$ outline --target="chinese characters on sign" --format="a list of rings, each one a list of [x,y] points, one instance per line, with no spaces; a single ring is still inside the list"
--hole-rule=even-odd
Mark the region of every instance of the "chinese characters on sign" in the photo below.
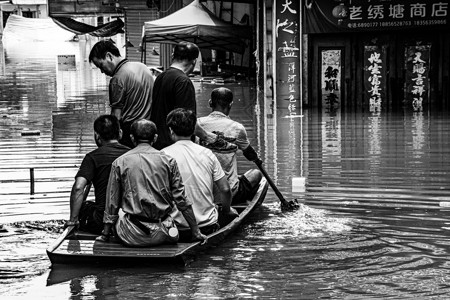
[[[379,113],[381,110],[382,102],[385,97],[386,85],[386,71],[385,60],[386,52],[385,47],[375,46],[364,46],[364,75],[365,93],[369,100],[369,111],[373,113]]]
[[[322,106],[327,112],[331,113],[335,112],[339,105],[341,101],[340,85],[341,69],[341,50],[335,49],[337,50],[325,50],[321,51],[322,60],[321,63],[322,67],[321,78],[321,84]]]
[[[424,27],[433,26],[439,28],[448,28],[450,24],[449,13],[449,0],[373,0],[369,1],[365,0],[354,0],[339,4],[333,1],[325,0],[316,0],[309,9],[305,8],[305,32],[310,33],[341,31],[348,31],[381,30],[410,27]],[[333,21],[333,28],[324,24],[330,21]],[[320,19],[312,17],[321,15]]]
[[[419,46],[410,46],[405,48],[405,67],[406,71],[405,88],[405,100],[408,105],[412,105],[413,111],[422,111],[423,107],[423,103],[427,101],[429,92],[429,77],[430,53],[431,45],[423,45]]]
[[[296,115],[299,108],[300,92],[300,50],[299,45],[300,41],[299,30],[299,22],[300,18],[299,13],[299,1],[289,0],[276,0],[276,37],[276,94],[278,101],[277,105],[282,108],[286,108],[289,115]]]

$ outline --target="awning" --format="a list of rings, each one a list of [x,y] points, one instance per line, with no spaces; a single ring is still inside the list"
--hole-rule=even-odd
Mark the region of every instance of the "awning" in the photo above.
[[[181,41],[187,41],[195,43],[201,48],[209,48],[241,53],[245,52],[247,45],[245,41],[252,38],[252,28],[249,26],[243,26],[229,23],[222,20],[216,16],[197,0],[194,0],[192,3],[166,17],[152,21],[144,22],[143,35],[143,42],[173,43],[177,43]]]
[[[80,22],[74,20],[70,18],[62,17],[52,17],[53,21],[58,25],[63,28],[71,32],[79,35],[88,34],[97,37],[106,37],[113,36],[119,33],[124,33],[123,29],[124,25],[123,21],[119,18],[111,22],[102,25],[97,27]]]

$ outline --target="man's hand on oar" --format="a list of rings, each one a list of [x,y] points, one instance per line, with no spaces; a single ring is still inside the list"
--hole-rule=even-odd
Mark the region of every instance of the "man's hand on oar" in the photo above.
[[[254,162],[262,173],[278,197],[281,203],[281,209],[285,211],[290,211],[298,209],[300,207],[298,202],[297,199],[287,201],[283,196],[269,176],[267,172],[265,170],[262,165],[262,161],[258,158],[254,160]]]

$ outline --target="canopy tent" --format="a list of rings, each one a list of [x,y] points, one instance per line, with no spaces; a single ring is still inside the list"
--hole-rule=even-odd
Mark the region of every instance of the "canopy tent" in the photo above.
[[[166,43],[177,43],[181,41],[186,41],[196,43],[201,49],[206,48],[229,51],[239,53],[244,53],[247,46],[244,40],[252,38],[252,30],[250,26],[235,25],[220,19],[211,12],[202,4],[198,0],[194,0],[192,3],[166,17],[152,21],[144,22],[143,33],[143,47],[145,50],[145,43],[149,42]]]

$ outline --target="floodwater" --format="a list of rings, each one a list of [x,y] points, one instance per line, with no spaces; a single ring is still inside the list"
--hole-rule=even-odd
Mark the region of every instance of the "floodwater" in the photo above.
[[[74,174],[85,153],[95,148],[91,123],[99,114],[108,113],[107,96],[107,78],[85,61],[92,42],[81,41],[77,43],[10,45],[2,45],[0,54],[0,220],[7,232],[0,232],[0,293],[3,299],[255,299],[440,299],[450,297],[450,120],[448,112],[424,111],[383,112],[378,115],[356,112],[339,112],[332,116],[317,110],[304,110],[301,118],[284,118],[284,109],[274,109],[270,101],[257,101],[255,87],[247,82],[224,84],[235,92],[235,100],[231,115],[246,126],[252,143],[260,154],[266,169],[287,200],[297,198],[302,206],[295,212],[281,212],[277,198],[271,189],[262,207],[253,214],[251,220],[220,246],[200,254],[184,266],[104,267],[51,267],[44,250],[56,236],[62,220],[68,216],[68,197]],[[209,113],[207,102],[211,88],[220,86],[210,80],[195,78],[200,117]],[[76,55],[75,67],[57,63],[56,55]],[[32,197],[29,182],[31,166],[36,180]],[[240,157],[240,171],[254,166]],[[300,183],[306,177],[306,186]]]

